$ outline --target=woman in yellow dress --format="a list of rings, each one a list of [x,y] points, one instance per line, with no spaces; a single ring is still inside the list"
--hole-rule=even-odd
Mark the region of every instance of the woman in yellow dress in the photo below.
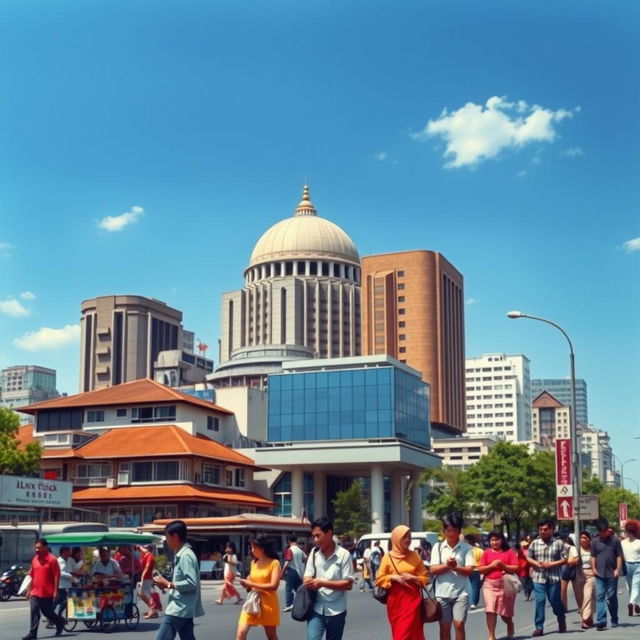
[[[245,640],[251,626],[263,626],[268,640],[277,640],[277,627],[280,623],[280,610],[277,592],[281,578],[281,567],[278,557],[269,540],[266,536],[259,536],[251,542],[251,553],[254,559],[251,565],[250,573],[248,579],[240,579],[240,583],[246,590],[257,590],[260,594],[260,601],[261,613],[257,615],[252,615],[243,610],[238,621],[236,640]]]

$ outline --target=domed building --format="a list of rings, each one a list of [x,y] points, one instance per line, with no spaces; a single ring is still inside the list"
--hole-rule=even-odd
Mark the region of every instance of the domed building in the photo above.
[[[360,355],[361,349],[360,320],[360,258],[353,241],[340,227],[318,214],[310,199],[309,188],[305,184],[301,200],[292,216],[273,225],[257,241],[244,274],[245,283],[243,289],[223,294],[221,316],[220,366],[209,379],[217,386],[263,386],[267,375],[279,371],[284,361],[305,358],[334,358]]]

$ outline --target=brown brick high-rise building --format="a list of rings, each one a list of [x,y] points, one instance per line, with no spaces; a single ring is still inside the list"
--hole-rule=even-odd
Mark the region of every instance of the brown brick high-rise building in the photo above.
[[[423,378],[431,386],[430,415],[432,426],[445,432],[459,433],[465,431],[465,364],[463,276],[440,253],[424,250],[410,251],[366,256],[361,259],[362,281],[362,355],[387,354],[422,372]]]

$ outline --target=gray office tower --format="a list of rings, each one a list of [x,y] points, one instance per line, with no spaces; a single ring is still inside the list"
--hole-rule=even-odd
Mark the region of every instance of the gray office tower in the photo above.
[[[565,406],[571,406],[571,386],[569,378],[559,379],[531,379],[531,396],[533,401],[542,391],[546,390]],[[588,425],[587,382],[583,379],[576,379],[576,413],[577,423]]]

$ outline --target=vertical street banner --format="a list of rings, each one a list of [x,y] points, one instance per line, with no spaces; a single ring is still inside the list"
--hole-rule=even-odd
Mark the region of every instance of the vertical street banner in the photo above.
[[[628,504],[626,503],[619,503],[619,517],[620,527],[623,528],[628,518]]]
[[[556,506],[558,519],[565,520],[572,520],[574,515],[573,475],[571,449],[571,443],[570,439],[556,439],[555,465],[556,469]]]

